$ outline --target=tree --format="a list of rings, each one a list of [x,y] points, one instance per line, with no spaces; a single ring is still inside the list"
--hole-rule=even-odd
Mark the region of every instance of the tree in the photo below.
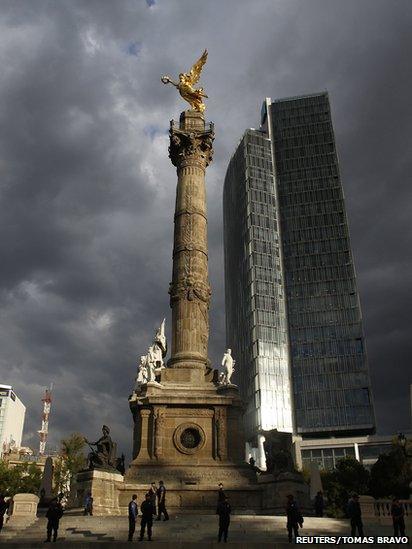
[[[338,461],[336,468],[332,471],[323,471],[321,475],[324,489],[328,501],[327,514],[338,518],[346,515],[346,506],[351,493],[367,494],[369,489],[369,473],[362,464],[352,457],[347,457]]]
[[[409,484],[412,479],[410,458],[408,452],[409,448],[394,442],[392,450],[386,454],[380,455],[376,463],[372,466],[371,473],[370,492],[375,498],[396,496],[407,499],[409,496]]]
[[[0,493],[8,496],[12,496],[18,493],[29,493],[38,494],[40,486],[42,474],[41,469],[34,463],[25,463],[19,464],[13,467],[9,467],[5,462],[0,462]]]
[[[84,453],[85,441],[83,436],[78,433],[73,433],[67,438],[62,440],[59,458],[55,464],[54,477],[56,486],[59,492],[64,492],[69,491],[76,474],[85,467],[85,460]]]

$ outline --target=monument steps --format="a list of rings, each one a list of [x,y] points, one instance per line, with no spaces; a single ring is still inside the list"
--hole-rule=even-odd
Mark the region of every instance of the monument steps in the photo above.
[[[80,510],[70,510],[65,513],[60,523],[58,544],[72,545],[79,549],[89,547],[96,549],[100,546],[115,547],[127,546],[128,520],[126,516],[109,516],[101,517],[80,515]],[[218,520],[217,516],[180,514],[171,516],[169,522],[153,521],[153,540],[149,547],[164,549],[171,547],[178,549],[203,549],[215,547],[218,527]],[[228,545],[232,547],[255,549],[262,549],[287,546],[286,518],[281,516],[243,515],[233,515],[230,524]],[[7,524],[0,535],[0,546],[23,547],[38,547],[45,541],[47,520],[45,517],[40,517],[32,525],[21,531],[10,531]],[[309,517],[305,519],[302,535],[350,535],[349,521],[324,518]],[[365,525],[366,535],[391,535],[392,530],[391,526]],[[140,520],[136,523],[135,543],[138,539]]]
[[[38,519],[36,517],[33,521],[28,523],[27,520],[21,521],[15,521],[8,523],[4,525],[0,535],[0,541],[12,539],[17,536],[23,531],[24,532],[37,523]]]

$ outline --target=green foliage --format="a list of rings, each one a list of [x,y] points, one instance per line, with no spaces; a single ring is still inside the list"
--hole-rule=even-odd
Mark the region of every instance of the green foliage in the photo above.
[[[8,496],[12,496],[18,493],[29,493],[38,494],[40,486],[42,474],[41,470],[35,463],[23,463],[9,468],[5,462],[0,462],[0,493]]]
[[[371,473],[370,492],[375,498],[396,496],[402,498],[409,498],[409,484],[412,480],[411,469],[411,458],[408,459],[408,445],[404,448],[395,441],[392,450],[386,454],[380,455],[376,463],[372,466]]]
[[[73,480],[77,472],[84,468],[85,464],[84,450],[85,444],[84,437],[78,433],[72,433],[69,437],[61,441],[60,459],[56,460],[54,470],[54,479],[58,492],[64,492],[68,491]]]
[[[352,457],[347,457],[338,461],[336,469],[332,471],[322,471],[321,474],[322,483],[327,500],[326,514],[329,516],[337,518],[345,517],[347,501],[352,493],[367,494],[369,487],[369,472],[364,468],[362,464]]]
[[[85,443],[85,439],[81,434],[77,433],[72,433],[68,438],[61,441],[61,454],[66,464],[66,467],[72,476],[79,471],[84,468],[85,462],[84,451]]]

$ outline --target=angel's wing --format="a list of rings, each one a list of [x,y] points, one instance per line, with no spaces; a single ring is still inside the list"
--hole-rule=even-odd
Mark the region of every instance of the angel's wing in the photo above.
[[[190,84],[192,85],[198,82],[203,66],[206,62],[208,53],[206,49],[202,55],[199,59],[192,67],[189,73],[186,74],[186,77],[190,80]]]

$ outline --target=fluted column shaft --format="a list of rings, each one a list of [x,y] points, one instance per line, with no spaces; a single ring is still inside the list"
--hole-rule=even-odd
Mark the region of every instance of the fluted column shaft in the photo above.
[[[177,170],[177,183],[174,227],[173,272],[169,291],[172,311],[172,346],[169,366],[191,368],[204,367],[207,362],[209,330],[209,308],[211,291],[208,276],[207,216],[206,207],[205,174],[207,165],[211,162],[213,151],[212,147],[214,135],[212,124],[206,131],[203,115],[198,112],[189,110],[181,113],[179,128],[171,121],[169,155]]]

